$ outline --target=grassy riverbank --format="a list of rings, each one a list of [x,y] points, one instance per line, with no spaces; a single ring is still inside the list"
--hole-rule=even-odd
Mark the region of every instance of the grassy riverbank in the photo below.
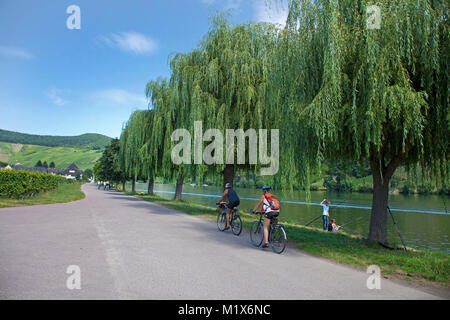
[[[289,241],[295,242],[297,248],[309,253],[331,259],[338,262],[364,268],[370,265],[380,266],[383,274],[414,281],[431,281],[449,288],[450,276],[450,258],[448,254],[429,250],[418,250],[410,249],[406,252],[402,250],[387,250],[376,244],[360,238],[354,238],[343,232],[336,233],[326,232],[316,228],[312,228],[283,222]],[[216,220],[218,210],[216,209],[189,202],[168,200],[158,196],[151,196],[143,194],[134,194],[128,193],[144,200],[156,203],[190,214],[203,216]],[[246,213],[240,212],[244,227],[248,229],[256,217]],[[241,236],[248,236],[248,232],[244,232]]]
[[[0,208],[9,207],[26,206],[46,204],[63,203],[69,202],[82,199],[86,196],[81,190],[82,183],[69,183],[67,184],[60,184],[57,189],[53,191],[43,192],[31,198],[19,199],[12,199],[0,197]]]

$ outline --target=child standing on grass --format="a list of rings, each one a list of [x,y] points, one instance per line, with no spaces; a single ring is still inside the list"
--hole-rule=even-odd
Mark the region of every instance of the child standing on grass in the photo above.
[[[330,206],[331,202],[325,199],[319,204],[322,206],[323,210],[322,214],[323,224],[323,229],[324,231],[328,231],[328,227],[329,209],[329,204]]]

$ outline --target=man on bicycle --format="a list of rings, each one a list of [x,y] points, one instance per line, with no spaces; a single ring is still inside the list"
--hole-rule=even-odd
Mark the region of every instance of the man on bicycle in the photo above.
[[[271,188],[267,186],[262,187],[263,194],[259,200],[255,208],[251,211],[256,213],[262,203],[262,210],[265,214],[264,215],[264,243],[262,247],[265,248],[268,246],[268,229],[270,225],[271,220],[279,215],[280,210],[278,201],[275,197],[276,202],[275,206],[272,199],[273,195],[269,192]]]
[[[226,225],[224,230],[226,230],[230,228],[229,217],[230,214],[232,209],[240,204],[240,200],[239,197],[236,192],[232,187],[231,183],[226,183],[224,192],[221,198],[220,199],[216,204],[217,205],[222,202],[225,197],[229,198],[228,199],[227,209],[226,214]]]

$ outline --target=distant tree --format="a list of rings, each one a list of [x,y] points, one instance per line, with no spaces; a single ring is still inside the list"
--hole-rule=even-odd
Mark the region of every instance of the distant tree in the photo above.
[[[49,167],[47,161],[44,161],[42,164],[43,167],[48,168]]]
[[[100,161],[101,159],[94,164],[93,171],[94,176],[95,174],[95,179],[96,181],[100,181],[101,179],[101,174],[102,176],[101,169],[101,165],[102,165]]]
[[[35,165],[35,167],[42,167],[43,165],[40,159]]]
[[[49,167],[51,168],[55,168],[56,166],[54,162],[53,161],[51,162]]]
[[[122,182],[123,186],[123,190],[125,190],[126,175],[119,166],[119,158],[120,141],[117,139],[112,139],[110,145],[106,147],[103,153],[101,158],[95,164],[93,170],[97,180],[104,181]]]
[[[93,176],[93,172],[92,169],[89,168],[85,170],[83,174],[83,178],[87,178],[88,179],[92,177]]]

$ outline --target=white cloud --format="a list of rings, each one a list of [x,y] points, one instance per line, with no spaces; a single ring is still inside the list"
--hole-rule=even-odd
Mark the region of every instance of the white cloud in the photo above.
[[[146,107],[148,103],[145,95],[141,95],[129,92],[122,89],[112,88],[96,91],[93,96],[93,99],[98,103],[104,104],[104,102],[117,104],[121,105],[141,107]]]
[[[123,32],[119,33],[114,33],[107,36],[101,36],[97,39],[101,42],[111,47],[116,47],[124,51],[131,52],[139,55],[146,54],[150,54],[156,51],[157,47],[156,42],[151,38],[145,35],[139,33],[133,32]]]
[[[67,104],[69,102],[61,97],[62,93],[62,91],[58,89],[54,88],[51,88],[47,93],[47,95],[53,103],[59,106],[63,106]]]
[[[286,0],[274,0],[270,1],[264,0],[253,0],[253,5],[255,12],[255,17],[256,21],[261,22],[269,22],[280,25],[281,27],[285,26],[289,10],[288,8],[288,4]]]
[[[11,57],[25,59],[30,59],[34,58],[34,55],[31,53],[23,49],[15,47],[4,46],[0,46],[0,53],[1,55]]]

